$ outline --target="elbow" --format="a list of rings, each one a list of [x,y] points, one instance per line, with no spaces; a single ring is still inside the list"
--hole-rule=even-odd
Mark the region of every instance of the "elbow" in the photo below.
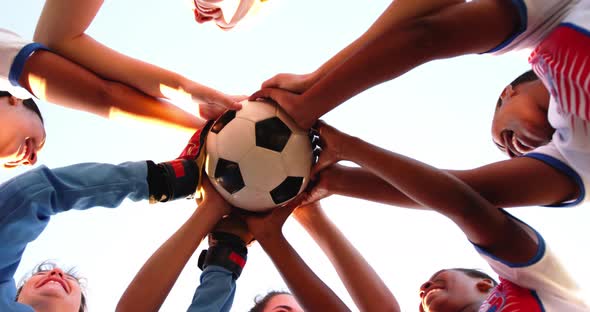
[[[40,43],[55,51],[59,51],[61,46],[66,42],[66,39],[63,37],[53,33],[44,28],[43,29],[37,28],[34,34],[33,39],[34,42]]]

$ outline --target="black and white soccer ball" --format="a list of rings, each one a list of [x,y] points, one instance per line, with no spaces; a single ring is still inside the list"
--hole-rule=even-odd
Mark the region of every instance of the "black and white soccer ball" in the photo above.
[[[213,125],[207,137],[206,148],[207,155],[205,169],[212,183],[219,193],[231,204],[237,207],[255,212],[264,211],[288,202],[305,189],[309,181],[313,156],[311,143],[307,131],[299,127],[277,104],[258,101],[244,101],[242,109],[238,111],[229,111],[222,115]]]

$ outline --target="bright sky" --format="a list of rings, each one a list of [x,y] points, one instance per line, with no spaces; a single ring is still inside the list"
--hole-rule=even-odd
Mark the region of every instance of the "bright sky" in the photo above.
[[[269,0],[231,32],[224,32],[212,25],[194,23],[190,0],[107,0],[88,31],[94,38],[126,54],[181,73],[199,82],[231,94],[249,94],[257,90],[261,82],[279,72],[307,73],[313,70],[362,33],[390,2],[386,0],[359,2],[336,0]],[[505,158],[491,142],[490,124],[495,101],[506,84],[528,68],[525,54],[499,57],[473,56],[435,62],[419,67],[403,77],[366,91],[325,116],[325,120],[340,129],[383,147],[444,168],[472,168]],[[117,209],[98,208],[83,212],[74,211],[54,217],[45,232],[28,247],[16,276],[17,280],[38,262],[48,258],[77,267],[87,280],[90,311],[113,311],[119,297],[142,264],[186,220],[196,205],[185,200],[164,205],[126,202]],[[434,213],[415,211],[335,196],[323,201],[328,214],[373,266],[401,302],[403,310],[412,311],[418,306],[418,286],[437,270],[450,267],[475,267],[493,273],[452,222]],[[127,120],[111,121],[41,102],[48,135],[40,163],[54,167],[89,161],[113,163],[146,159],[162,161],[176,157],[188,139],[188,133]],[[590,217],[586,205],[569,209],[529,207],[509,210],[542,233],[551,247],[584,288],[590,288],[589,256],[585,251],[589,231],[584,225]],[[261,248],[256,244],[250,250],[248,262],[238,284],[234,311],[244,311],[250,308],[255,296],[274,289],[286,289],[285,285]],[[286,236],[314,271],[354,310],[354,305],[326,257],[294,220],[285,225]],[[38,0],[5,1],[0,14],[0,27],[10,29],[31,39],[44,1]],[[182,273],[161,311],[185,311],[198,283],[197,259],[200,248]],[[1,182],[27,169],[0,172]],[[196,107],[183,107],[194,112]]]

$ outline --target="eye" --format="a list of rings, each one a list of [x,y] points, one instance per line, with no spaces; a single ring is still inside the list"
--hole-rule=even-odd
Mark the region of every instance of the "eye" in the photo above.
[[[47,275],[49,271],[43,270],[44,271],[39,271],[32,275],[36,276],[43,275]]]

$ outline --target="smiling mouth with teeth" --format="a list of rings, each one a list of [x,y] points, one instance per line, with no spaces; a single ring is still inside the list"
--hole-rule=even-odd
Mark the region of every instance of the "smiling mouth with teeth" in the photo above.
[[[442,289],[440,288],[435,288],[430,290],[424,295],[423,300],[422,300],[425,305],[427,300],[433,293],[436,293],[442,291]]]

